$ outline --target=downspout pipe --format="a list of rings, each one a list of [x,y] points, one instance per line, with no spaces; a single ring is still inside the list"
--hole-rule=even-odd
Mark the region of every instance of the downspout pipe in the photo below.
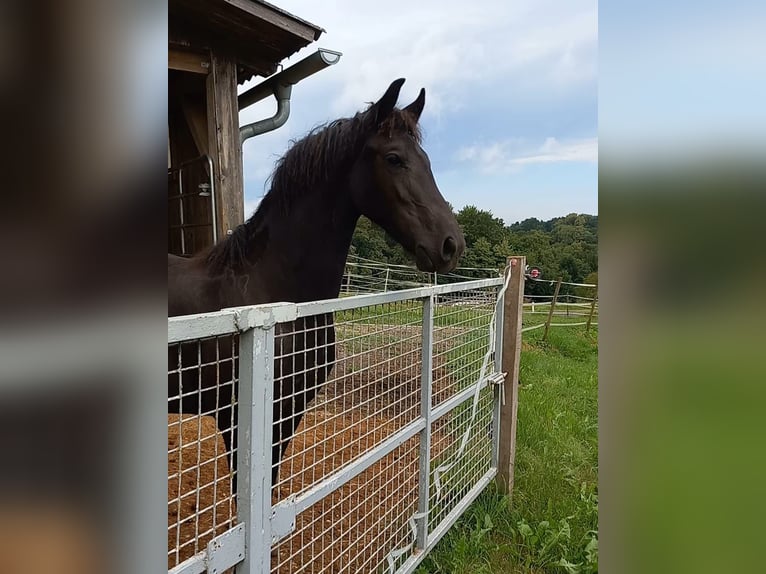
[[[238,107],[240,111],[247,107],[272,95],[277,99],[277,111],[274,116],[240,127],[240,143],[244,144],[247,139],[279,128],[288,120],[290,112],[290,101],[292,85],[321,70],[337,63],[342,55],[340,52],[319,48],[316,52],[298,62],[292,66],[270,77],[263,82],[238,96]]]
[[[290,114],[290,101],[292,85],[274,85],[274,95],[277,100],[277,110],[274,116],[245,125],[240,127],[240,145],[244,144],[247,139],[277,129],[285,124]]]

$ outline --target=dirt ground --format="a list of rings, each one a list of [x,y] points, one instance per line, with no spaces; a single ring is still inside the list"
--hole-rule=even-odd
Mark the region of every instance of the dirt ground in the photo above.
[[[310,406],[284,456],[273,498],[274,503],[307,489],[419,417],[420,411],[421,352],[419,327],[402,328],[397,344],[361,351],[342,343],[337,344],[337,362],[330,379]],[[272,549],[272,572],[282,574],[331,572],[335,574],[374,571],[385,561],[389,550],[411,543],[410,518],[417,511],[419,436],[415,436],[345,485],[297,517],[295,531]],[[185,415],[180,425],[177,415],[169,415],[168,548],[168,568],[202,550],[211,538],[231,527],[236,511],[230,489],[229,471],[222,440],[212,418]],[[435,333],[433,392],[435,405],[454,392],[456,381],[444,364],[445,350],[456,331],[448,329]],[[441,435],[447,424],[433,426],[432,459],[451,442]],[[353,333],[344,333],[344,338],[363,334],[364,326],[356,325]],[[194,538],[197,533],[204,533],[195,549]],[[204,485],[196,499],[196,484]],[[213,496],[217,500],[214,525]]]

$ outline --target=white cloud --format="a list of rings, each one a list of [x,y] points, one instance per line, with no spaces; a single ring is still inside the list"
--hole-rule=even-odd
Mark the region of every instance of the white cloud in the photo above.
[[[504,86],[513,91],[557,90],[595,80],[596,75],[597,3],[592,0],[521,0],[510,4],[502,0],[477,0],[468,5],[464,2],[431,0],[414,3],[409,0],[391,0],[384,5],[363,3],[353,0],[341,0],[330,3],[311,0],[281,0],[281,7],[326,29],[318,43],[310,45],[288,61],[294,63],[320,46],[340,50],[344,54],[339,64],[309,80],[313,89],[329,91],[335,95],[329,104],[335,117],[353,113],[380,95],[392,80],[402,76],[409,80],[403,89],[402,100],[413,99],[423,85],[428,93],[426,113],[435,115],[470,104],[481,97],[476,91],[495,86]]]
[[[252,201],[265,193],[263,182],[287,148],[290,139],[301,138],[312,126],[357,112],[379,97],[395,78],[406,77],[399,103],[406,106],[424,86],[427,93],[424,115],[436,132],[449,131],[449,140],[482,141],[503,118],[489,112],[511,105],[515,111],[557,103],[554,115],[571,100],[596,99],[598,13],[596,0],[476,0],[469,4],[452,0],[390,0],[384,5],[347,0],[320,3],[313,0],[280,0],[278,6],[327,30],[320,39],[282,63],[287,67],[322,47],[344,52],[339,63],[300,82],[292,91],[292,114],[287,124],[276,131],[250,139],[243,148],[247,199]],[[474,165],[484,172],[522,169],[525,164],[558,161],[596,161],[596,139],[572,141],[562,138],[545,142],[546,133],[561,133],[549,114],[547,126],[525,127],[526,140],[509,139],[461,148],[453,168],[473,170]],[[244,110],[240,118],[241,125],[273,115],[275,103],[271,98]],[[486,114],[468,126],[458,123],[462,110],[487,110]],[[435,166],[441,160],[429,137],[428,149]],[[446,155],[452,147],[444,138],[440,141]],[[245,89],[263,80],[257,78],[240,88]]]
[[[508,171],[519,171],[524,165],[547,163],[573,162],[596,163],[598,159],[598,138],[589,138],[561,141],[549,136],[540,146],[531,146],[526,142],[518,139],[467,146],[460,148],[455,154],[455,159],[462,162],[470,162],[483,172],[490,173]]]

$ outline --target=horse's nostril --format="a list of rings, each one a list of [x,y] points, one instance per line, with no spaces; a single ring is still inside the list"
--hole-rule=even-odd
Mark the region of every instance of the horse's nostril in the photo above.
[[[457,251],[457,243],[452,236],[448,236],[443,243],[442,254],[444,261],[449,261],[453,258]]]

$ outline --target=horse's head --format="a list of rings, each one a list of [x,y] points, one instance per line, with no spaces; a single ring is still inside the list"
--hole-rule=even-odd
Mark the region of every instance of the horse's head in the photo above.
[[[460,227],[451,210],[438,189],[431,170],[429,158],[421,147],[418,123],[425,101],[425,89],[421,90],[416,100],[402,110],[394,107],[404,78],[393,82],[384,95],[365,112],[364,121],[369,125],[369,136],[350,176],[353,201],[359,211],[384,229],[408,251],[415,256],[419,270],[446,272],[453,270],[465,248],[465,241]]]

